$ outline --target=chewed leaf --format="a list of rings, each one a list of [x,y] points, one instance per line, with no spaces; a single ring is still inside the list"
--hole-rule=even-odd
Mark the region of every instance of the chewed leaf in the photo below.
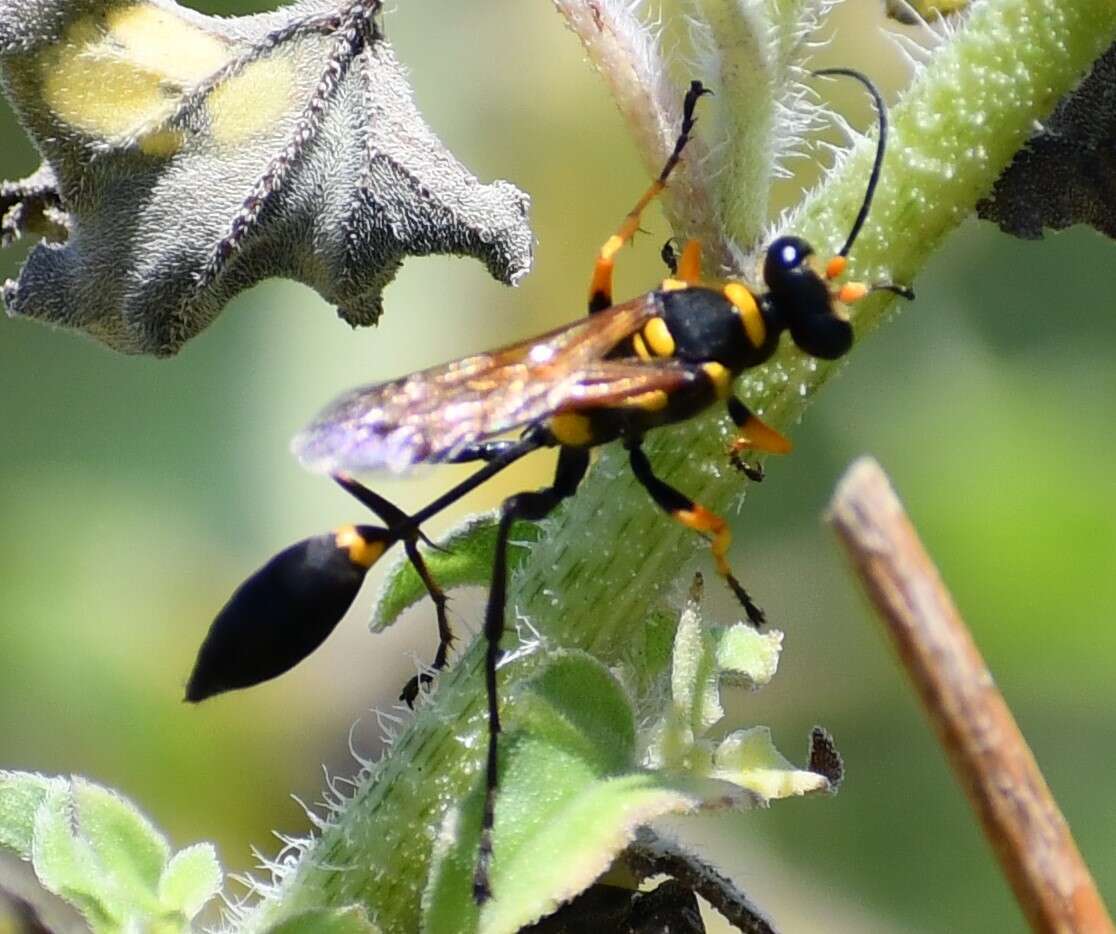
[[[712,633],[716,646],[716,666],[724,683],[759,688],[769,683],[777,671],[784,635],[780,630],[758,631],[753,627],[740,622],[727,629],[715,629]]]
[[[31,855],[35,814],[40,806],[50,792],[65,789],[67,783],[62,779],[49,777],[34,773],[0,771],[0,845],[13,850],[22,859],[30,859]]]
[[[666,813],[688,813],[704,808],[755,804],[755,796],[721,781],[635,770],[633,763],[635,744],[633,713],[627,696],[605,667],[587,655],[569,652],[548,663],[524,688],[513,709],[515,718],[503,744],[500,794],[497,800],[492,875],[494,897],[479,914],[472,900],[471,883],[483,793],[482,782],[445,821],[436,848],[433,871],[424,900],[424,930],[430,932],[513,932],[545,915],[592,883],[632,839],[638,827]]]
[[[267,934],[379,934],[380,929],[368,919],[365,909],[361,906],[350,906],[336,909],[314,909],[303,912],[277,924],[267,929]]]
[[[179,913],[187,919],[193,918],[209,900],[220,891],[223,874],[214,848],[211,844],[203,843],[187,847],[175,853],[164,869],[158,884],[158,895],[160,903],[165,910]]]
[[[437,542],[438,548],[425,550],[424,558],[433,577],[444,589],[466,586],[486,586],[490,579],[496,536],[496,512],[470,517]],[[403,612],[426,598],[427,592],[421,579],[402,552],[390,568],[379,593],[370,627],[376,633],[393,624]],[[538,539],[539,526],[521,521],[514,526],[508,554],[509,567],[513,571],[527,554],[529,544]]]
[[[797,768],[774,747],[769,728],[761,726],[735,732],[723,740],[717,748],[713,760],[713,776],[746,788],[768,800],[831,790],[830,782],[824,775]]]

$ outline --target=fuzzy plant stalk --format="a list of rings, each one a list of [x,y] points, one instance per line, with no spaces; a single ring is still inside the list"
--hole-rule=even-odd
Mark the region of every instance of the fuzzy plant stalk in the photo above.
[[[892,132],[879,188],[867,225],[852,252],[850,274],[857,279],[910,283],[941,239],[971,213],[1033,128],[1116,38],[1116,6],[1109,0],[988,0],[973,5],[967,20],[932,56],[891,110]],[[361,903],[382,931],[418,930],[432,852],[454,825],[445,819],[477,785],[486,744],[481,645],[479,639],[462,654],[411,720],[401,723],[388,756],[367,768],[318,826],[315,836],[276,860],[274,885],[261,887],[264,897],[237,920],[244,930],[265,930],[278,921],[307,909]],[[680,589],[679,572],[704,546],[649,506],[646,492],[629,476],[624,451],[605,449],[576,497],[550,519],[517,565],[509,587],[508,626],[520,620],[520,637],[537,641],[534,652],[520,652],[499,671],[499,693],[511,714],[517,692],[550,652],[582,650],[626,674],[634,692],[652,683],[664,663],[662,653],[647,649],[662,602]],[[724,461],[729,428],[712,418],[658,432],[648,440],[647,451],[661,476],[710,508],[725,512],[741,495],[741,476]],[[857,139],[819,187],[779,224],[829,256],[841,245],[862,198],[875,140]],[[773,426],[784,431],[799,419],[812,398],[837,369],[784,346],[770,364],[742,379],[736,391]],[[720,171],[699,184],[723,231],[759,231],[761,206],[725,196],[717,184],[733,174]],[[620,99],[626,112],[639,107],[639,86],[655,87],[666,78],[654,73],[655,44],[636,66],[601,60],[585,42],[613,89],[623,83],[622,68],[634,82]],[[854,307],[857,341],[863,340],[881,323],[895,299],[878,293]],[[744,112],[761,106],[753,99],[738,100],[731,85],[717,92],[718,126],[739,126]],[[769,3],[756,8],[770,19],[796,4]],[[762,49],[771,68],[791,68],[785,55]],[[709,226],[708,218],[681,226],[682,236]],[[703,170],[701,161],[690,160],[686,186]],[[694,9],[735,8],[739,4],[702,2]],[[603,31],[596,17],[586,12],[585,29]],[[707,140],[710,155],[731,145]],[[702,22],[711,30],[719,20],[712,15]],[[641,125],[660,125],[649,115]],[[515,649],[513,632],[504,647]]]

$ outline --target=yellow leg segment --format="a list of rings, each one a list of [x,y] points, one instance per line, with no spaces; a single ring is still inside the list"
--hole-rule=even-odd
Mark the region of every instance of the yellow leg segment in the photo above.
[[[675,277],[689,285],[695,285],[700,281],[701,269],[701,245],[699,240],[689,240],[685,244],[678,263],[678,267]]]
[[[627,445],[633,474],[649,493],[656,504],[682,525],[709,538],[711,551],[718,574],[724,578],[745,610],[750,622],[757,627],[764,623],[764,615],[735,577],[728,564],[726,556],[731,544],[731,533],[724,519],[697,503],[655,476],[649,461],[638,440],[631,440]]]
[[[638,230],[641,216],[646,207],[663,191],[669,178],[690,138],[695,123],[694,112],[698,99],[707,92],[700,82],[693,81],[684,99],[682,126],[674,147],[659,176],[644,193],[616,231],[599,250],[590,285],[588,298],[589,312],[594,313],[612,305],[612,285],[615,256]]]
[[[745,610],[750,622],[757,627],[762,626],[765,621],[764,613],[754,602],[732,572],[726,558],[732,540],[731,533],[724,519],[695,502],[690,508],[672,513],[673,518],[686,527],[694,530],[708,537],[710,541],[710,548],[717,572],[727,583]]]
[[[590,285],[588,299],[589,313],[593,313],[609,307],[613,304],[613,274],[616,255],[638,230],[642,213],[651,202],[665,187],[665,179],[658,179],[650,185],[613,235],[608,238],[599,250]]]

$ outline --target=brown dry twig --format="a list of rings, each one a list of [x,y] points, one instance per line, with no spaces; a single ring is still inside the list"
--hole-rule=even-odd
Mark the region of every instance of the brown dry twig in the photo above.
[[[838,486],[828,516],[916,688],[932,724],[1033,929],[1042,932],[1081,932],[1109,934],[1116,930],[1065,821],[1013,717],[966,626],[881,467],[873,460],[864,457],[850,468]]]

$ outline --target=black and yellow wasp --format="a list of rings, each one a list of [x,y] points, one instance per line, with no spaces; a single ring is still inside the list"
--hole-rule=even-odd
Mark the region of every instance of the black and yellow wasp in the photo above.
[[[672,272],[657,289],[619,305],[612,302],[613,258],[637,230],[643,209],[663,190],[693,131],[695,106],[706,90],[695,81],[685,97],[681,133],[662,171],[598,254],[589,291],[589,316],[541,336],[384,383],[358,388],[335,401],[294,440],[293,449],[307,467],[328,474],[380,517],[386,526],[350,526],[302,541],[280,553],[241,586],[211,625],[187,688],[187,700],[198,701],[222,691],[253,685],[282,673],[312,652],[331,632],[354,599],[366,573],[388,548],[401,541],[435,603],[441,640],[432,668],[444,667],[453,638],[445,613],[446,598],[426,567],[419,550],[421,524],[518,459],[540,448],[559,448],[553,485],[508,497],[502,504],[484,627],[489,740],[486,768],[487,791],[474,889],[478,902],[487,898],[500,725],[496,681],[505,614],[508,540],[516,520],[540,520],[575,492],[589,465],[591,448],[619,439],[627,449],[632,471],[657,505],[675,520],[709,538],[716,567],[757,626],[764,616],[727,566],[730,533],[724,520],[657,477],[641,445],[647,431],[690,418],[717,403],[723,403],[739,432],[730,452],[735,464],[755,479],[759,474],[740,459],[745,450],[786,453],[790,443],[753,414],[733,393],[733,378],[771,358],[784,330],[805,353],[830,360],[850,350],[854,334],[843,307],[877,288],[912,296],[894,285],[834,284],[865,220],[879,176],[886,139],[886,115],[879,93],[864,75],[844,68],[817,72],[860,80],[872,96],[879,116],[879,141],[863,204],[843,248],[823,269],[816,266],[812,247],[799,237],[781,236],[768,247],[762,270],[766,291],[758,292],[737,281],[711,287],[700,283],[700,245],[689,241],[677,257],[665,250]],[[402,471],[417,463],[487,462],[475,474],[411,516],[352,479],[349,472],[383,469]],[[404,699],[412,702],[418,690],[417,678],[404,689]],[[517,439],[501,437],[522,428]]]

